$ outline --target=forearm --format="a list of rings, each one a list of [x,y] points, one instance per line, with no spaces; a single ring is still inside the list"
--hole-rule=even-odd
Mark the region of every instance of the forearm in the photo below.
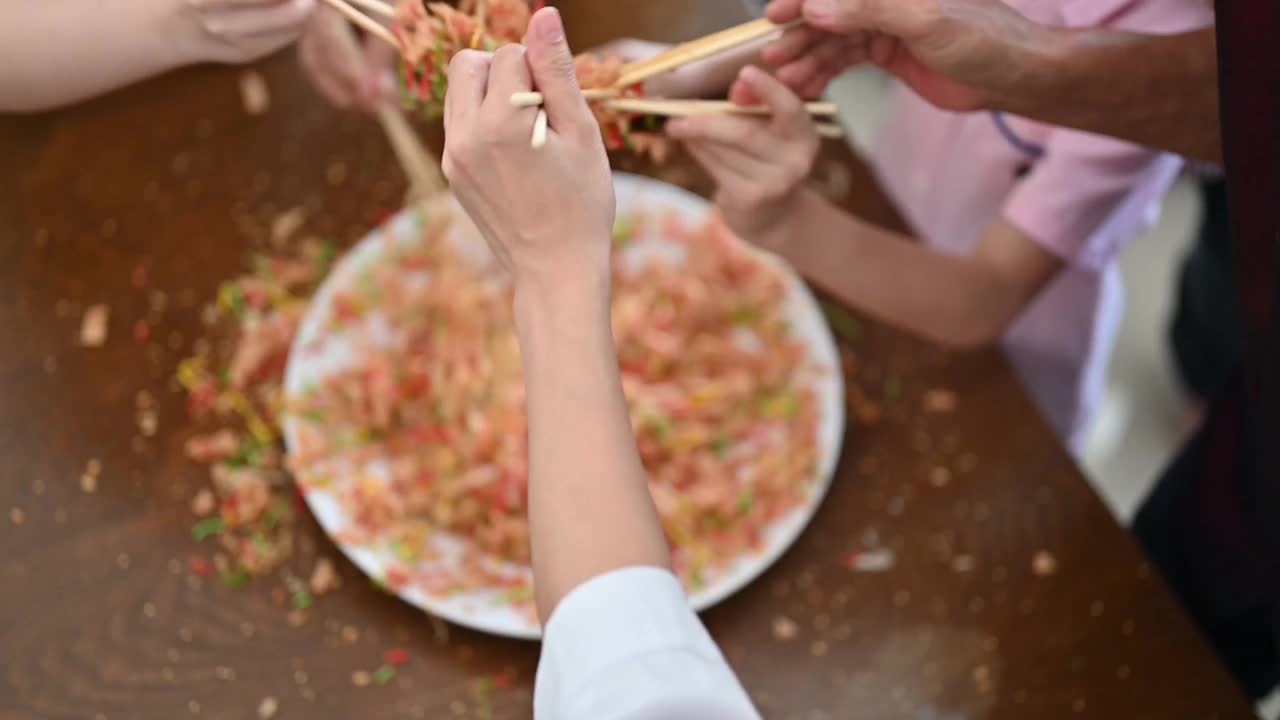
[[[797,205],[775,232],[784,234],[767,244],[778,248],[803,276],[848,305],[885,322],[942,345],[960,348],[977,348],[996,341],[1022,305],[989,269],[969,256],[948,255],[932,251],[907,236],[872,225],[842,211],[807,189],[796,199]]]
[[[1151,35],[1099,29],[1043,28],[1046,38],[1017,50],[1008,67],[1017,68],[1006,75],[996,77],[984,90],[990,107],[1047,122],[1124,139],[1206,161],[1221,162],[1220,128],[1218,110],[1216,45],[1213,28],[1175,35]]]
[[[669,553],[637,451],[622,390],[610,326],[607,277],[599,280],[517,290],[516,321],[525,375],[528,411],[530,520],[537,606],[544,622],[564,595],[584,581],[609,570],[638,565],[669,567]]]
[[[0,47],[4,47],[4,68],[0,75],[0,112],[38,111],[81,100],[173,68],[187,61],[174,49],[170,17],[178,3],[156,0],[120,0],[113,2],[78,0],[41,0],[37,2],[6,2],[4,22],[0,24]]]

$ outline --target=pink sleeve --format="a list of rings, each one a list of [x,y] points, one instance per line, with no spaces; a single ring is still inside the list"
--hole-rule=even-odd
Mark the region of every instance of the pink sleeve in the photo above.
[[[1002,212],[1005,219],[1065,262],[1095,270],[1102,269],[1126,243],[1149,227],[1156,218],[1160,202],[1182,166],[1181,158],[1125,142],[1083,132],[1054,128],[1045,143],[1045,154],[1009,195]]]

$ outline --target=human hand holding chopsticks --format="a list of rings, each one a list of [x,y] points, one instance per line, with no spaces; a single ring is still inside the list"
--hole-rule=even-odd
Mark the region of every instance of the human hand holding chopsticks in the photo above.
[[[819,145],[819,136],[801,100],[779,81],[758,68],[746,67],[731,89],[730,98],[736,101],[748,96],[762,99],[771,112],[771,116],[759,118],[739,115],[707,114],[675,119],[668,123],[667,130],[672,137],[684,141],[690,153],[711,175],[717,184],[715,201],[729,226],[746,240],[772,248],[778,239],[776,230],[787,224],[793,200],[811,171]]]
[[[529,28],[527,46],[507,45],[492,54],[465,50],[454,57],[449,68],[449,87],[444,110],[446,137],[443,166],[458,199],[475,222],[503,265],[513,274],[518,295],[524,286],[555,287],[584,279],[607,284],[610,234],[615,210],[611,177],[598,125],[581,94],[559,15],[553,8],[535,13]],[[544,109],[512,106],[509,96],[538,87],[545,99]],[[542,148],[531,148],[529,140],[541,111],[546,117],[545,141]]]

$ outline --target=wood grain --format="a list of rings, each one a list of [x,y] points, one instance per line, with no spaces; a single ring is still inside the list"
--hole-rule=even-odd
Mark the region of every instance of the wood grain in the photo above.
[[[10,720],[81,718],[252,718],[264,697],[279,701],[278,718],[528,718],[537,648],[453,628],[442,639],[424,615],[375,590],[343,562],[344,591],[321,600],[305,626],[290,627],[266,583],[235,590],[190,575],[189,497],[205,478],[180,452],[191,427],[170,381],[174,365],[201,331],[200,310],[220,280],[238,270],[261,228],[278,211],[305,205],[317,232],[350,242],[403,197],[404,185],[374,121],[330,111],[308,88],[289,57],[262,65],[274,97],[270,113],[252,118],[240,109],[235,69],[191,69],[61,113],[0,120],[0,304],[0,717]],[[1250,717],[1250,710],[1126,534],[1109,516],[995,352],[956,357],[868,323],[857,345],[860,383],[866,388],[901,387],[878,426],[850,431],[835,487],[811,527],[777,567],[705,617],[768,718]],[[684,39],[736,21],[737,2],[613,4],[562,3],[574,39],[592,43],[622,33]],[[823,160],[848,169],[858,212],[887,226],[900,223],[861,165],[844,149],[830,148]],[[391,645],[408,648],[413,658],[386,687],[354,688],[351,672],[375,668]],[[76,346],[80,315],[93,302],[111,306],[111,339],[99,350]],[[898,563],[884,574],[851,573],[840,562],[848,553],[873,544],[894,549]],[[161,427],[155,437],[143,437],[134,423],[134,397],[142,389],[156,398]],[[961,400],[953,415],[922,414],[921,395],[936,386],[954,390]],[[298,568],[318,553],[337,556],[330,543],[308,522]],[[492,691],[492,709],[476,692],[477,677],[510,672],[513,687]],[[91,457],[104,465],[96,494],[84,494],[78,480]],[[1037,577],[1031,559],[1042,548],[1057,557],[1056,575]],[[664,173],[705,192],[705,177],[680,164]],[[151,339],[139,345],[130,330],[138,318],[151,321]],[[795,637],[780,641],[771,629],[781,618],[796,623]],[[951,470],[950,483],[938,488],[928,478],[939,465]],[[955,556],[971,556],[972,570],[955,572]],[[138,266],[146,269],[145,288],[130,281]]]

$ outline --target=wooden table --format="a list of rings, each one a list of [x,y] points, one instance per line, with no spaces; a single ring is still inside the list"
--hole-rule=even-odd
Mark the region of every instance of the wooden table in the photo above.
[[[240,107],[235,69],[192,69],[65,112],[0,122],[0,348],[0,666],[0,717],[10,720],[45,718],[252,718],[265,697],[276,699],[279,718],[526,718],[537,648],[453,628],[445,641],[417,611],[373,590],[344,562],[345,591],[322,599],[303,627],[288,627],[265,582],[238,591],[188,575],[190,496],[205,480],[205,470],[184,460],[181,445],[191,430],[170,377],[200,331],[199,309],[220,281],[239,270],[251,238],[277,212],[302,203],[312,211],[317,232],[354,239],[402,197],[403,184],[374,122],[329,111],[310,91],[288,57],[264,65],[274,99],[269,114],[249,118]],[[768,718],[1250,717],[1250,710],[1125,532],[1112,520],[996,353],[957,358],[869,324],[857,345],[864,387],[900,386],[879,426],[851,430],[834,488],[812,526],[781,562],[748,589],[707,614],[706,620]],[[621,33],[685,38],[726,23],[735,0],[706,4],[693,16],[677,0],[639,4],[627,12],[586,0],[564,4],[572,35],[581,45]],[[385,687],[354,688],[351,672],[376,667],[388,646],[408,647],[413,660]],[[111,305],[111,340],[100,350],[76,347],[83,308],[99,301]],[[860,211],[886,224],[897,222],[860,165],[850,164]],[[897,564],[883,573],[853,573],[841,564],[846,554],[872,545],[893,549]],[[141,389],[158,398],[160,431],[144,438],[135,423],[134,399]],[[950,416],[921,413],[921,394],[937,386],[957,391],[960,408]],[[336,552],[313,525],[298,560]],[[515,683],[484,698],[476,677],[511,672]],[[93,457],[103,464],[98,490],[87,495],[78,480]],[[1056,558],[1056,573],[1037,577],[1031,559],[1043,549]],[[134,342],[133,322],[153,319],[149,342]],[[947,467],[953,477],[941,488],[928,480],[935,467]],[[779,639],[774,626],[795,622],[795,637]],[[849,153],[833,149],[827,157],[849,162]]]

